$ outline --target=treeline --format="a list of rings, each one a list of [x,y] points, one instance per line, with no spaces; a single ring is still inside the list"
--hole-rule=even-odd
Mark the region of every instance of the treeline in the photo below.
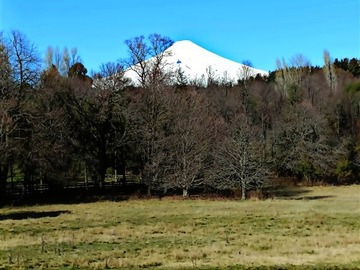
[[[269,185],[277,178],[284,177],[307,183],[320,182],[335,184],[357,183],[360,166],[359,122],[360,112],[360,60],[353,58],[332,61],[328,52],[324,52],[324,67],[313,67],[301,54],[288,61],[278,61],[278,69],[265,77],[243,76],[235,86],[219,78],[209,78],[207,87],[188,82],[181,71],[167,72],[166,54],[161,53],[172,44],[171,39],[155,34],[148,37],[138,37],[125,41],[130,56],[119,63],[108,63],[101,66],[100,71],[89,76],[75,50],[61,52],[49,48],[45,59],[46,69],[42,68],[43,61],[30,41],[20,32],[14,31],[0,38],[0,197],[6,194],[7,183],[22,180],[26,190],[30,190],[35,182],[48,183],[51,188],[58,188],[67,183],[90,181],[101,189],[108,173],[123,175],[123,181],[130,174],[134,175],[148,188],[148,192],[159,191],[181,190],[186,197],[191,189],[198,188],[209,191],[237,188],[242,191],[243,200],[248,190],[260,190],[265,184]],[[137,87],[124,76],[124,72],[128,67],[138,74]],[[152,57],[152,61],[144,61]]]

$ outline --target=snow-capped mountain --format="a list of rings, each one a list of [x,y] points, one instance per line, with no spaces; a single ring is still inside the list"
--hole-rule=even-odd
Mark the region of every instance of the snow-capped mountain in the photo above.
[[[263,75],[267,75],[268,73],[264,71],[243,65],[220,56],[205,49],[188,40],[174,42],[174,44],[164,51],[166,65],[165,65],[167,73],[172,74],[172,79],[175,83],[180,70],[188,82],[196,83],[202,85],[207,85],[210,74],[212,80],[215,80],[219,82],[226,83],[230,82],[236,84],[238,80],[246,77],[255,76],[258,74]],[[129,78],[136,84],[138,84],[138,75],[130,68],[125,73],[125,77]],[[154,61],[151,57],[148,61]]]

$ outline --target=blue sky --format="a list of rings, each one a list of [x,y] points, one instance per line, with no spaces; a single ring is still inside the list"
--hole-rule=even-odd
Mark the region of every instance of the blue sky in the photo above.
[[[65,45],[69,48],[76,47],[88,70],[97,70],[101,63],[113,61],[127,56],[124,40],[135,36],[156,33],[171,37],[174,41],[188,39],[209,50],[222,56],[238,62],[249,59],[256,68],[269,71],[276,68],[276,59],[284,58],[287,60],[300,53],[307,57],[313,65],[322,65],[323,50],[327,49],[333,58],[355,57],[360,59],[360,0],[279,0],[275,1],[261,0],[242,1],[238,0],[183,0],[179,1],[163,0],[139,0],[135,1],[107,0],[98,1],[86,0],[0,0],[0,29],[6,32],[12,29],[20,30],[35,44],[43,57],[48,46],[63,48]]]

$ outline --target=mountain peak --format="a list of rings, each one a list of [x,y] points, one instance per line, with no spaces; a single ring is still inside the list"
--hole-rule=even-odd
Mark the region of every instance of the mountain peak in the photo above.
[[[201,47],[190,40],[182,40],[178,41],[174,42],[175,43],[171,46],[173,49],[178,47],[185,48],[194,48],[192,49],[198,48],[202,49]]]
[[[183,40],[175,42],[171,47],[170,47],[165,51],[171,51],[173,55],[174,54],[177,55],[177,54],[186,56],[188,58],[197,58],[205,56],[211,54],[214,56],[216,55],[189,40]]]
[[[178,44],[176,45],[187,46],[199,46],[197,45],[193,42],[190,40],[181,40],[174,42],[174,44],[172,45]]]
[[[267,72],[249,67],[231,60],[227,59],[205,49],[189,40],[181,40],[176,42],[165,51],[167,54],[166,59],[168,71],[174,73],[178,70],[181,70],[189,82],[202,85],[206,85],[210,74],[213,80],[224,82],[229,82],[236,84],[238,80],[243,78],[246,71],[247,76],[255,76],[258,74],[263,75],[267,75]],[[127,75],[134,81],[134,74],[129,71]]]

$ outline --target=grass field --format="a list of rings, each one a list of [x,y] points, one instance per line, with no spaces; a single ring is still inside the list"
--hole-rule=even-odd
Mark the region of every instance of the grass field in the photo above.
[[[171,198],[144,200],[133,199],[120,202],[102,202],[83,204],[22,207],[8,207],[0,209],[0,269],[161,269],[332,269],[360,269],[360,186],[348,186],[344,187],[323,187],[299,188],[283,194],[290,196],[261,201],[253,200],[243,202],[234,200],[202,200]]]

